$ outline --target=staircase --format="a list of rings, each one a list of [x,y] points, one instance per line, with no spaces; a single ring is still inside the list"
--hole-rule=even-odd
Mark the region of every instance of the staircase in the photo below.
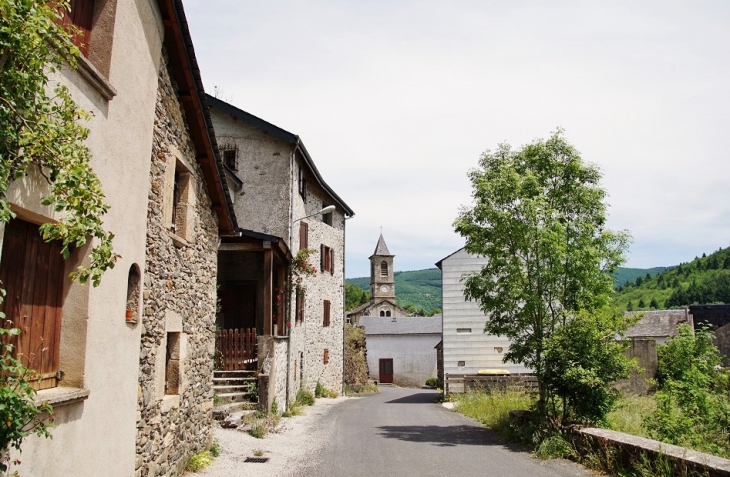
[[[224,370],[215,370],[213,380],[213,390],[217,398],[218,403],[223,404],[243,402],[255,402],[257,394],[256,386],[257,382],[255,371],[241,370],[232,371]]]

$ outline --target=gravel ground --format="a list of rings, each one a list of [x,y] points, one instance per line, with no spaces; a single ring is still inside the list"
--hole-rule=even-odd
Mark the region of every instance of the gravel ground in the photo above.
[[[221,454],[210,467],[198,473],[188,473],[187,476],[192,477],[196,475],[220,477],[296,476],[304,474],[306,470],[316,464],[319,450],[332,434],[336,422],[326,418],[332,407],[347,401],[360,398],[346,397],[339,397],[335,399],[317,399],[315,406],[303,406],[304,415],[282,419],[276,433],[269,433],[262,439],[254,438],[247,433],[236,429],[226,429],[216,426],[214,435],[221,448]],[[270,457],[267,463],[245,463],[245,458],[254,456],[254,451],[259,449],[263,451],[263,457]]]

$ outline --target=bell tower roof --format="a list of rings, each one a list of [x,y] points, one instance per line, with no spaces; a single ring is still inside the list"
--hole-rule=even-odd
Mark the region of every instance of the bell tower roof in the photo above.
[[[383,237],[382,232],[377,243],[376,248],[372,256],[388,256],[392,257],[391,253],[390,253],[386,244]]]

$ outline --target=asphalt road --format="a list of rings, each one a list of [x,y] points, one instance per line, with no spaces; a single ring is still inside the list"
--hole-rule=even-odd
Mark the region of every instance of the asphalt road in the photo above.
[[[589,476],[593,474],[577,464],[562,460],[541,461],[531,457],[530,453],[518,446],[507,444],[497,435],[471,419],[435,403],[436,395],[435,391],[385,387],[381,387],[381,394],[346,401],[332,408],[321,426],[327,428],[327,440],[311,458],[304,475],[321,477],[438,476],[520,476],[538,477],[559,476]]]

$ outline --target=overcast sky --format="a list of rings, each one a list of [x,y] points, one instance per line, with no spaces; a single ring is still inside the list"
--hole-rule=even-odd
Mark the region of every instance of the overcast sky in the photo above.
[[[451,226],[461,206],[471,203],[471,189],[466,174],[483,152],[505,142],[517,147],[548,135],[559,126],[586,161],[597,164],[604,173],[603,185],[609,193],[610,228],[629,230],[634,238],[626,266],[645,268],[676,264],[730,244],[730,1],[591,2],[579,1],[300,1],[184,0],[206,91],[222,88],[223,99],[301,137],[325,180],[357,214],[347,222],[347,277],[365,276],[381,228],[398,270],[425,269],[464,245]]]

